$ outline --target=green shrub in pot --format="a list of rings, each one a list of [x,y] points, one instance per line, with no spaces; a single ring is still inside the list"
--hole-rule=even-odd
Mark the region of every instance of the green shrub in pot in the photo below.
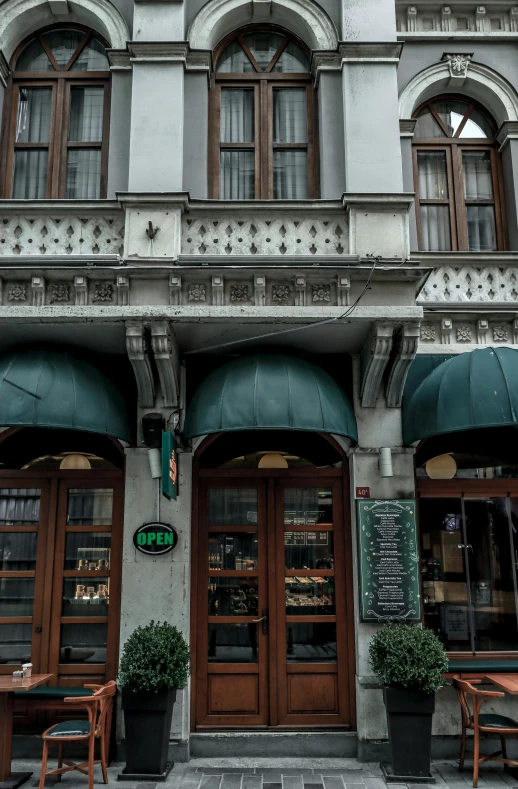
[[[137,628],[123,645],[118,681],[122,689],[122,705],[124,712],[126,756],[126,767],[123,772],[125,776],[162,777],[172,765],[167,764],[168,745],[173,710],[177,689],[184,687],[188,679],[190,667],[190,655],[186,640],[177,628],[167,623],[156,623],[152,621],[149,625]]]
[[[448,661],[442,644],[433,631],[416,625],[389,625],[379,630],[371,640],[369,647],[369,655],[374,673],[383,684],[392,762],[392,776],[424,778],[430,775],[431,740],[432,717],[435,707],[435,694],[444,684],[443,674],[448,671]]]

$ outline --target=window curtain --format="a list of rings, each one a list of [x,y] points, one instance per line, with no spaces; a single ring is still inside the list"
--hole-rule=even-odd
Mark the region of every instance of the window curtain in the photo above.
[[[446,161],[446,154],[441,151],[418,151],[418,191],[420,200],[449,200]],[[451,231],[448,205],[440,205],[426,204],[420,206],[421,232],[421,247],[423,251],[446,251],[451,250]]]
[[[81,88],[72,87],[69,126],[69,140],[76,142],[102,142],[102,136],[104,97],[104,88],[99,86]],[[100,177],[101,153],[100,149],[74,149],[68,151],[66,197],[70,199],[98,199],[100,195]]]
[[[462,157],[463,169],[464,191],[466,201],[475,200],[493,200],[493,194],[490,151],[463,151]],[[468,229],[468,245],[470,251],[493,251],[497,249],[496,238],[495,214],[493,205],[466,205]]]
[[[221,143],[247,143],[254,142],[254,91],[249,89],[230,89],[222,88],[221,93],[220,136]],[[250,150],[226,150],[222,149],[220,155],[220,198],[225,199],[253,199],[255,195],[254,182],[254,152]]]
[[[43,88],[19,88],[19,100],[16,126],[15,143],[49,143],[52,95],[52,89],[47,87]],[[13,183],[13,199],[42,199],[46,197],[47,174],[48,164],[48,152],[46,148],[29,150],[25,149],[17,149],[15,153],[15,159]]]
[[[110,525],[112,521],[113,493],[111,489],[98,489],[94,490],[93,489],[70,489],[69,494],[67,523],[72,524],[101,525]]]
[[[307,133],[306,94],[305,89],[291,88],[273,90],[273,142],[279,144],[307,143]],[[274,151],[274,199],[305,199],[308,194],[307,153],[306,149],[299,150],[278,149]]]

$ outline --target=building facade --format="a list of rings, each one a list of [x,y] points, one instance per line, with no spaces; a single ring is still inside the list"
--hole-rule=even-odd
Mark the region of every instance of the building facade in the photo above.
[[[0,148],[0,551],[0,673],[27,659],[65,686],[116,677],[119,649],[133,629],[154,619],[177,625],[190,640],[193,665],[190,684],[178,695],[170,748],[176,759],[232,753],[351,755],[375,759],[387,738],[382,694],[368,660],[368,642],[380,622],[421,619],[442,638],[456,672],[515,669],[518,659],[517,511],[518,339],[518,41],[518,7],[511,2],[437,4],[381,0],[5,0],[0,3],[0,78],[2,125]],[[399,503],[418,519],[419,535],[411,550],[415,598],[383,564],[372,591],[361,565],[366,500]],[[165,499],[148,460],[153,441],[142,429],[149,414],[177,439],[178,498]],[[439,692],[434,727],[436,753],[456,753],[461,717],[451,686]],[[172,524],[180,539],[173,551],[154,557],[136,550],[134,531],[151,521]],[[20,732],[35,726],[31,712],[18,703]]]

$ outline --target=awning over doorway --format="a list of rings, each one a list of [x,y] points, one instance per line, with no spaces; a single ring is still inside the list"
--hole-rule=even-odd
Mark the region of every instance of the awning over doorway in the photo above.
[[[486,348],[453,356],[440,363],[419,383],[411,394],[406,389],[403,405],[403,432],[405,444],[409,445],[423,439],[444,434],[481,428],[518,426],[518,350],[504,348]],[[409,385],[412,386],[412,367],[409,373]]]
[[[357,429],[353,408],[346,395],[334,379],[321,368],[306,360],[291,356],[262,353],[235,359],[214,371],[205,379],[196,392],[188,408],[183,435],[189,438],[218,432],[267,429],[300,430],[330,433],[346,436],[357,442]]]
[[[89,362],[66,351],[46,348],[28,349],[22,348],[0,357],[0,425],[15,426],[31,426],[72,429],[96,433],[130,441],[130,432],[124,400],[114,384]]]

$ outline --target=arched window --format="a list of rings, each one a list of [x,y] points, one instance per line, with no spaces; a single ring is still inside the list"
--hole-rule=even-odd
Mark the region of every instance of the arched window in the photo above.
[[[284,31],[248,29],[233,34],[222,42],[215,53],[216,69],[212,94],[212,196],[221,199],[304,199],[318,196],[315,136],[316,116],[309,57],[302,43]]]
[[[419,247],[421,251],[435,251],[464,250],[486,252],[505,249],[502,213],[500,165],[495,137],[496,131],[494,121],[485,110],[474,101],[454,96],[432,98],[420,106],[413,115],[417,120],[414,137],[414,169]]]
[[[68,25],[42,31],[23,42],[13,56],[10,113],[10,122],[4,126],[4,198],[27,199],[61,198],[76,199],[95,199],[105,197],[109,111],[110,71],[104,43],[90,31],[77,25]]]

